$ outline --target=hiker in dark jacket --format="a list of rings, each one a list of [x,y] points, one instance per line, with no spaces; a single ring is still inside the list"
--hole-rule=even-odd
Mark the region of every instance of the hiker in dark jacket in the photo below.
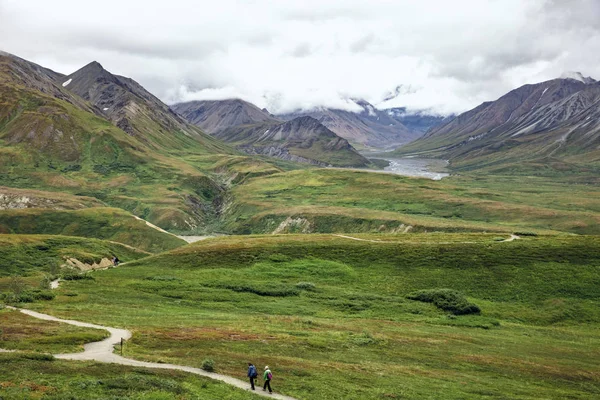
[[[268,386],[269,392],[270,393],[272,393],[272,388],[271,390],[270,382],[272,378],[272,374],[268,366],[265,366],[265,368],[263,376],[264,382],[263,390],[264,392]]]
[[[255,378],[256,380],[258,376],[256,368],[252,363],[248,363],[248,371],[247,375],[250,380],[252,390],[255,390]]]

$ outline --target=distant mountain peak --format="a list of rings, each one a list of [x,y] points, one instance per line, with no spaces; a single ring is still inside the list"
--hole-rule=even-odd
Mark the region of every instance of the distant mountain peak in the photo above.
[[[597,81],[590,77],[584,77],[582,73],[581,72],[573,71],[565,71],[560,77],[560,79],[570,79],[579,81],[586,84],[591,84],[596,82]]]

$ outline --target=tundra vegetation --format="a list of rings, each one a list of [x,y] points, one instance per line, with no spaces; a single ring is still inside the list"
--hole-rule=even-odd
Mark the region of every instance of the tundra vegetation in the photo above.
[[[134,329],[134,336],[126,347],[127,355],[138,359],[203,367],[209,359],[216,372],[243,377],[247,361],[271,366],[276,373],[277,391],[299,398],[338,399],[508,397],[512,398],[553,397],[589,398],[599,395],[599,328],[600,240],[595,236],[539,234],[508,242],[496,241],[497,233],[417,233],[409,235],[357,234],[359,241],[333,235],[282,235],[215,238],[131,262],[121,268],[93,272],[93,279],[64,281],[53,300],[30,302],[25,306],[57,316]],[[192,380],[179,374],[151,374],[153,382]],[[84,374],[114,376],[112,371],[87,367]],[[126,372],[133,394],[140,371]],[[35,382],[34,374],[11,379],[11,383]],[[52,385],[58,393],[70,384],[57,378]],[[85,389],[92,393],[104,388],[97,385]],[[19,363],[30,365],[32,371],[34,362],[19,358]]]

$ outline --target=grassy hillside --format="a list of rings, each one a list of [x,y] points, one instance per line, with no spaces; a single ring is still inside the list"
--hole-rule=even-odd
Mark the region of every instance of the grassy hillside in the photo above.
[[[12,210],[0,211],[0,233],[9,234],[38,234],[76,236],[109,240],[132,246],[138,249],[154,253],[172,249],[184,245],[185,241],[166,233],[161,232],[149,226],[143,221],[137,220],[129,213],[120,209],[95,207],[79,210],[54,210],[34,209]]]
[[[499,176],[495,177],[457,176],[438,181],[403,177],[395,175],[324,169],[313,169],[300,171],[289,171],[251,179],[231,190],[231,205],[224,217],[229,229],[237,233],[341,232],[483,231],[550,230],[586,234],[600,234],[600,191],[587,180],[556,181],[548,178]]]
[[[54,300],[30,305],[56,315],[136,329],[128,350],[130,355],[144,359],[198,366],[206,356],[214,359],[219,372],[243,377],[247,361],[270,366],[275,374],[274,389],[304,399],[374,399],[387,398],[430,399],[497,398],[590,398],[598,395],[600,380],[599,292],[600,276],[600,238],[582,236],[539,236],[501,243],[508,235],[488,234],[419,234],[411,235],[360,235],[362,241],[328,235],[233,237],[209,240],[113,269],[94,273],[94,280],[66,282]],[[459,292],[435,304],[416,300],[415,292],[425,290],[446,293],[443,289]],[[460,308],[470,303],[480,308],[480,314],[460,315],[442,309],[450,304]]]
[[[113,125],[108,121],[67,102],[18,85],[2,83],[0,87],[0,185],[16,188],[66,192],[72,194],[97,198],[105,204],[125,209],[165,228],[190,229],[216,217],[215,203],[223,189],[212,179],[212,174],[204,172],[185,158],[222,153],[235,153],[232,149],[205,135],[203,142],[189,137],[186,150],[158,148],[139,141]]]
[[[43,274],[56,274],[66,258],[75,258],[84,263],[91,263],[98,262],[103,258],[110,258],[115,254],[124,262],[136,260],[148,255],[148,253],[127,246],[119,243],[87,238],[76,237],[41,235],[19,235],[15,234],[5,235],[0,235],[0,277],[9,277],[13,275],[32,276],[34,281]],[[8,280],[0,280],[0,291],[8,285]]]
[[[249,393],[209,379],[180,372],[149,370],[150,369],[89,362],[76,362],[46,359],[42,356],[27,354],[0,354],[0,372],[3,376],[0,391],[4,400],[39,398],[44,399],[78,399],[95,400],[118,399],[159,400],[168,399],[241,400],[260,398]]]
[[[40,320],[26,315],[20,312],[7,309],[0,309],[0,343],[0,349],[11,350],[17,350],[40,353],[50,353],[54,354],[83,351],[83,344],[102,340],[109,335],[106,331],[89,328],[84,328],[53,322]]]

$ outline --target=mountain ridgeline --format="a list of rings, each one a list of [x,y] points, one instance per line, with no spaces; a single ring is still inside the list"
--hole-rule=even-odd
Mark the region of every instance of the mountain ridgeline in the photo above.
[[[427,157],[442,157],[450,160],[453,167],[459,169],[485,168],[502,171],[528,167],[535,170],[541,166],[556,169],[587,168],[596,165],[600,159],[600,83],[577,73],[569,73],[560,78],[535,84],[528,84],[513,90],[495,101],[485,103],[452,119],[445,123],[432,129],[421,138],[397,150],[401,154],[416,154]]]
[[[248,154],[269,156],[291,161],[307,163],[320,166],[365,167],[370,162],[359,154],[346,139],[341,138],[317,120],[308,116],[297,117],[286,121],[276,117],[248,102],[238,99],[217,101],[196,101],[174,105],[173,109],[191,122],[211,133],[214,137],[231,144]]]
[[[258,123],[272,123],[280,121],[263,110],[248,102],[238,99],[229,99],[231,100],[209,101],[194,101],[183,103],[179,103],[172,106],[173,110],[178,113],[191,123],[211,134],[234,126]]]
[[[271,122],[236,126],[217,132],[214,136],[234,145],[246,153],[266,155],[292,161],[308,163],[321,166],[364,167],[368,165],[369,161],[358,153],[349,143],[346,139],[341,138],[318,121],[310,116],[302,116],[283,123]]]
[[[72,195],[96,197],[106,205],[125,209],[162,227],[174,229],[192,229],[213,219],[218,212],[219,201],[223,188],[211,178],[207,170],[203,171],[196,166],[197,157],[222,155],[238,157],[239,153],[231,147],[204,133],[198,128],[188,123],[133,80],[113,75],[97,63],[91,63],[73,74],[66,76],[4,52],[0,57],[0,163],[0,185],[25,189],[60,190]]]
[[[309,116],[314,118],[341,137],[347,140],[351,143],[362,147],[383,149],[384,148],[392,148],[409,142],[421,136],[424,132],[420,130],[409,129],[389,112],[376,109],[372,104],[362,100],[356,100],[355,105],[360,108],[359,112],[327,108],[322,108],[306,111],[300,111],[288,114],[280,115],[280,118],[288,120],[302,116]]]

